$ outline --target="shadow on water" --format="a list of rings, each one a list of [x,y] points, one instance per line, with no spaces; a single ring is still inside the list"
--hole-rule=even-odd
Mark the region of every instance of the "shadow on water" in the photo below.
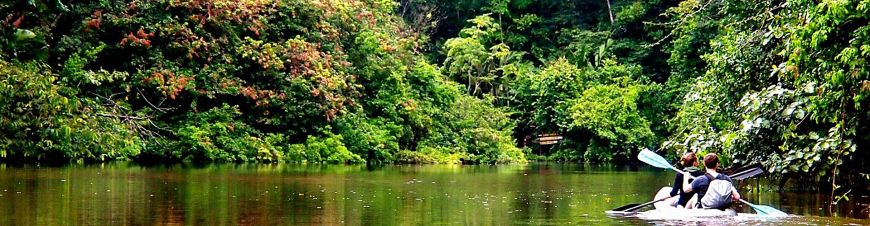
[[[34,165],[0,166],[0,217],[0,225],[301,225],[347,224],[364,225],[450,224],[469,225],[546,224],[593,225],[656,224],[683,224],[687,222],[650,221],[633,218],[615,218],[606,216],[602,211],[630,203],[641,203],[649,200],[655,191],[671,182],[673,174],[667,171],[635,166],[536,163],[527,165],[402,165],[368,166],[264,164],[146,165],[120,162],[82,166],[47,167]],[[827,196],[813,193],[778,193],[762,189],[762,181],[748,180],[742,187],[748,200],[773,206],[800,216],[778,221],[759,221],[752,219],[740,221],[704,221],[700,224],[825,224],[870,223],[859,218],[867,218],[867,195],[857,194],[833,212],[825,212]]]

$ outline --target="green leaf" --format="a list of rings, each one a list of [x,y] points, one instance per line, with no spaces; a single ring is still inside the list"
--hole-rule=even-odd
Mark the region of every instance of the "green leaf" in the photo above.
[[[805,116],[806,112],[802,109],[799,109],[795,111],[795,115],[796,119],[803,119]]]
[[[16,38],[18,41],[22,41],[32,39],[36,37],[36,34],[33,32],[27,29],[16,29],[15,34]]]

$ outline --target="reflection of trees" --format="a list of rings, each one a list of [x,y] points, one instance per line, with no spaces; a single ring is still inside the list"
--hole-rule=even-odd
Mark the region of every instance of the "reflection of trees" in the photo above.
[[[26,173],[19,170],[14,174],[10,174],[5,169],[0,177],[0,184],[3,184],[0,194],[2,194],[0,205],[0,212],[5,213],[0,221],[1,225],[35,225],[36,213],[35,208],[30,208],[34,203],[29,197],[37,196],[35,194],[23,193],[26,195],[22,195],[17,192],[36,191],[34,187],[30,187],[32,179],[27,179],[30,177],[19,175]]]
[[[536,224],[549,222],[590,224],[599,223],[605,210],[626,204],[647,202],[658,188],[671,182],[673,173],[664,171],[628,171],[621,169],[559,165],[541,166],[533,165],[523,168],[480,166],[446,167],[439,171],[439,166],[413,166],[420,168],[388,167],[369,172],[358,171],[339,173],[317,169],[307,173],[298,169],[249,167],[169,168],[132,169],[124,167],[75,167],[65,168],[0,170],[0,225],[114,224],[129,225],[324,225],[443,224],[504,225],[520,223]],[[865,207],[858,204],[870,201],[857,195],[833,214],[817,207],[827,206],[828,197],[811,192],[788,192],[784,193],[760,192],[758,187],[743,186],[744,196],[753,201],[779,207],[793,214],[850,216],[866,217]]]
[[[456,193],[461,192],[464,190],[454,191],[455,187],[448,182],[454,179],[459,175],[452,173],[429,173],[429,180],[437,182],[434,184],[428,184],[433,188],[427,193],[434,198],[430,201],[430,205],[428,210],[424,209],[423,211],[427,211],[431,212],[430,218],[420,223],[443,224],[456,224],[455,222],[451,222],[453,211],[463,209],[453,201],[458,198]]]
[[[255,178],[251,181],[246,180],[240,181],[235,181],[230,189],[235,193],[239,195],[237,199],[233,200],[233,215],[238,218],[234,220],[234,224],[241,225],[274,225],[279,222],[270,222],[270,219],[281,219],[276,216],[286,216],[282,214],[283,206],[281,203],[272,203],[276,197],[264,197],[263,194],[269,192],[269,188],[264,188],[263,183],[260,179]],[[225,200],[228,197],[224,196]],[[309,193],[307,190],[305,193]]]
[[[521,222],[538,221],[544,219],[551,219],[559,215],[561,210],[567,209],[568,205],[564,203],[567,199],[556,199],[563,197],[565,193],[564,189],[572,189],[565,184],[571,184],[571,181],[565,181],[565,179],[571,179],[560,176],[560,170],[555,169],[548,165],[536,165],[531,167],[526,171],[514,176],[509,187],[517,187],[516,196],[510,208],[513,212],[511,216],[513,222]]]
[[[524,211],[529,217],[525,220],[533,220],[534,218],[543,219],[541,218],[550,219],[555,216],[554,201],[554,195],[558,195],[557,190],[565,189],[562,182],[557,178],[558,170],[554,170],[548,165],[539,165],[531,169],[528,176],[522,176],[529,179],[525,184],[529,187],[519,190],[519,194],[524,194],[526,201],[526,210]]]
[[[219,224],[246,225],[307,224],[322,224],[321,220],[330,218],[323,213],[329,207],[324,204],[328,198],[325,193],[320,192],[314,184],[308,184],[312,181],[304,176],[290,178],[266,172],[262,174],[249,174],[245,169],[240,173],[235,171],[219,172],[210,172],[190,178],[187,182],[188,190],[186,204],[188,210],[196,215],[188,214],[194,224],[214,225]]]
[[[322,221],[328,219],[335,219],[334,212],[336,207],[327,204],[327,199],[334,198],[334,193],[322,192],[318,188],[316,184],[305,183],[295,180],[308,180],[305,178],[294,178],[275,186],[283,187],[273,200],[287,200],[279,203],[274,207],[282,210],[275,213],[271,216],[284,216],[288,218],[289,222],[282,222],[285,224],[291,224],[295,225],[304,224],[310,224],[315,225],[329,223]]]
[[[517,188],[514,201],[512,203],[511,208],[512,215],[511,215],[513,222],[528,222],[531,218],[531,209],[529,192],[533,187],[531,182],[533,177],[529,177],[528,174],[535,174],[531,171],[536,171],[538,167],[535,166],[528,169],[520,174],[515,182],[514,188],[515,186]]]
[[[184,183],[187,177],[183,174],[179,174],[177,171],[170,169],[160,169],[147,173],[151,176],[144,178],[144,190],[139,194],[149,200],[142,203],[144,208],[151,210],[149,216],[153,216],[149,220],[154,221],[149,225],[182,225],[185,221],[183,195],[176,189],[183,189]]]

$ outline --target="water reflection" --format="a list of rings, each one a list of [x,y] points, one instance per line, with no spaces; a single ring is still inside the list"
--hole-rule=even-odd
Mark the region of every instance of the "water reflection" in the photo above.
[[[659,187],[670,183],[672,174],[667,171],[606,166],[539,164],[520,166],[389,166],[384,167],[275,165],[141,166],[125,163],[99,165],[52,168],[30,166],[20,167],[0,167],[0,217],[0,225],[325,225],[347,224],[363,225],[453,224],[468,225],[545,224],[619,225],[651,223],[629,218],[608,218],[602,211],[630,203],[646,202]],[[807,215],[826,215],[817,208],[825,205],[822,196],[796,193],[765,192],[750,186],[746,188],[748,197],[758,202],[780,207],[792,213]],[[823,224],[847,222],[829,218],[813,218]]]

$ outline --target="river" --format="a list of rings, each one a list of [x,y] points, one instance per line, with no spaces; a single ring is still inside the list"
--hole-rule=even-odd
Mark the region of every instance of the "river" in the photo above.
[[[659,188],[671,182],[674,173],[658,169],[568,164],[533,164],[518,166],[405,165],[376,167],[331,165],[317,166],[270,164],[237,165],[233,164],[149,166],[122,162],[100,165],[53,167],[0,165],[0,225],[433,225],[610,225],[687,224],[679,221],[652,221],[604,215],[604,211],[630,203],[647,202]],[[787,192],[781,193],[759,189],[759,178],[743,182],[743,197],[757,204],[768,205],[795,215],[784,219],[745,219],[710,221],[711,224],[826,225],[868,224],[867,195],[853,194],[830,212],[826,203],[829,199],[822,194]],[[751,213],[751,208],[744,207],[739,211]]]

